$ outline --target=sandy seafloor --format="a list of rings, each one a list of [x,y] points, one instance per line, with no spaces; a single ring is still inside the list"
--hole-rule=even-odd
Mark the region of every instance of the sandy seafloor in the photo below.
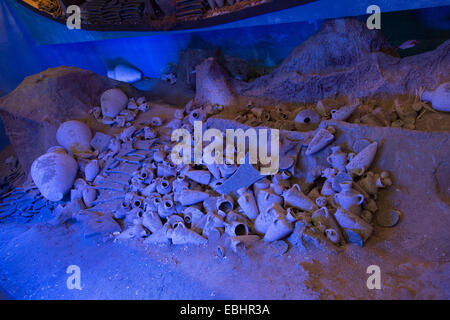
[[[383,141],[375,161],[374,169],[389,170],[394,178],[394,185],[380,192],[379,208],[397,208],[403,213],[399,224],[392,228],[375,227],[375,232],[363,248],[353,245],[346,245],[341,253],[322,252],[316,249],[303,251],[296,247],[281,255],[278,249],[262,242],[244,252],[235,253],[228,249],[224,258],[217,257],[217,244],[213,240],[205,247],[158,245],[147,246],[135,241],[126,242],[106,241],[96,237],[83,239],[80,224],[52,226],[45,223],[52,218],[44,213],[25,224],[7,218],[0,223],[0,287],[15,299],[401,299],[450,299],[450,249],[449,162],[449,132],[426,132],[338,123],[339,134],[337,143],[361,137]],[[80,266],[82,290],[68,289],[66,283],[69,276],[65,271],[70,264]],[[375,264],[381,269],[381,290],[368,290],[366,283],[368,276],[367,267]]]

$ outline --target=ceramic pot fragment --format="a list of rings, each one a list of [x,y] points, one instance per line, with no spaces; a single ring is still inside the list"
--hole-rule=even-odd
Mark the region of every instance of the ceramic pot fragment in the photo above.
[[[136,193],[131,200],[131,207],[134,208],[142,208],[144,203],[144,197],[138,196]]]
[[[256,189],[266,189],[270,187],[270,181],[266,178],[264,178],[257,181],[253,184],[253,188]]]
[[[373,213],[371,211],[367,210],[363,210],[360,217],[365,221],[368,223],[371,223],[373,219]]]
[[[270,188],[274,193],[278,195],[282,195],[283,191],[285,190],[283,186],[279,184],[272,183],[271,185],[270,183]]]
[[[327,130],[323,129],[319,129],[315,134],[308,146],[308,147],[305,153],[307,155],[311,155],[317,152],[318,152],[327,146],[334,139],[334,135],[332,134]]]
[[[178,175],[174,181],[172,183],[173,192],[176,193],[178,193],[183,192],[181,191],[189,188],[189,183],[186,181],[185,176],[181,175]]]
[[[390,126],[391,122],[389,119],[390,117],[387,111],[380,107],[376,107],[372,112],[372,113],[379,121],[382,125],[387,127]]]
[[[265,241],[272,242],[278,240],[279,240],[288,236],[292,233],[293,229],[292,225],[289,221],[288,222],[284,216],[278,216],[271,224],[267,230],[263,239]]]
[[[354,152],[357,153],[361,152],[364,148],[371,144],[371,142],[369,140],[365,139],[359,139],[355,141],[352,146]]]
[[[377,178],[375,174],[373,172],[367,171],[363,176],[357,183],[364,191],[373,196],[376,196],[378,192]]]
[[[321,118],[319,114],[315,111],[310,109],[306,109],[298,112],[295,117],[295,120],[294,120],[296,124],[304,125],[315,124],[321,122]]]
[[[342,107],[338,109],[335,109],[331,110],[331,116],[333,120],[337,120],[344,121],[348,119],[355,111],[359,106],[360,104],[358,101],[357,103],[347,106]]]
[[[230,212],[234,207],[234,200],[231,196],[227,195],[222,195],[217,199],[216,206],[217,210],[220,210],[226,213]]]
[[[211,164],[207,164],[206,166],[207,168],[213,176],[214,178],[218,180],[221,179],[221,174],[219,168],[220,167],[216,164],[215,163]]]
[[[149,127],[145,127],[144,130],[144,139],[147,140],[156,138],[157,134],[154,130]]]
[[[255,198],[252,192],[250,191],[245,191],[240,194],[240,195],[237,201],[239,205],[242,209],[246,216],[250,219],[254,219],[257,217],[258,213],[258,209]]]
[[[163,227],[160,217],[155,211],[145,211],[143,215],[142,223],[144,227],[145,227],[153,233],[157,232],[159,230]]]
[[[170,216],[175,213],[175,206],[173,202],[169,199],[163,199],[161,203],[158,206],[158,215],[162,218],[166,218]]]
[[[185,223],[184,219],[180,216],[176,214],[174,214],[167,217],[167,221],[165,221],[171,225],[172,229],[176,227],[177,225],[182,223],[183,224]]]
[[[90,143],[92,139],[92,135],[89,127],[85,124],[79,121],[71,120],[72,121],[67,121],[61,124],[58,128],[56,135],[57,142],[62,146],[69,152],[76,153],[90,151],[91,149]]]
[[[364,209],[369,212],[374,213],[379,210],[375,200],[373,199],[369,199],[364,205]]]
[[[315,198],[315,201],[318,207],[325,207],[327,204],[327,198],[323,196],[322,196]]]
[[[157,127],[161,126],[163,122],[161,118],[157,116],[156,116],[152,118],[151,122],[152,126]]]
[[[140,224],[140,222],[144,213],[140,208],[132,208],[131,210],[125,211],[124,224],[126,226]]]
[[[186,223],[190,223],[191,227],[196,228],[202,228],[206,220],[204,219],[206,215],[197,207],[195,206],[189,206],[191,207],[186,207],[183,209],[183,213],[185,220]]]
[[[400,219],[400,213],[398,210],[390,209],[386,209],[388,210],[383,210],[379,212],[376,216],[376,220],[377,224],[383,227],[392,227],[396,225]]]
[[[342,172],[346,169],[345,167],[347,163],[347,154],[344,152],[340,150],[342,149],[338,146],[334,146],[336,147],[331,147],[331,149],[332,153],[327,157],[327,162],[334,168],[338,170],[338,172]]]
[[[86,187],[83,191],[83,201],[87,208],[91,207],[93,203],[96,199],[97,195],[97,190],[94,188],[90,187]]]
[[[438,86],[436,89],[428,91],[424,91],[421,97],[423,101],[428,101],[432,103],[432,107],[436,110],[446,112],[450,112],[450,82],[446,82]]]
[[[264,211],[260,211],[259,215],[256,218],[254,224],[256,231],[262,234],[265,234],[275,219],[279,216],[284,216],[286,215],[286,211],[284,209],[281,205],[277,203],[273,203],[268,209]]]
[[[325,233],[329,240],[335,244],[343,243],[343,236],[341,232],[340,228],[335,219],[333,215],[329,213],[328,209],[326,207],[322,207],[313,213],[311,219],[312,219],[312,223]],[[327,232],[328,229],[328,234]]]
[[[336,229],[330,228],[329,228],[325,230],[325,235],[331,242],[335,244],[339,244],[342,240],[340,233],[340,230],[339,233]]]
[[[123,142],[130,142],[132,139],[133,135],[136,131],[136,128],[133,126],[132,126],[125,128],[120,134],[119,139]]]
[[[249,230],[248,226],[244,223],[239,221],[232,221],[232,222],[225,224],[225,232],[230,236],[239,236],[248,235],[249,231]]]
[[[330,99],[326,99],[322,100],[319,100],[316,105],[316,110],[320,115],[322,117],[328,117],[330,114],[331,110],[335,107],[336,103],[333,101],[328,100]]]
[[[219,168],[222,178],[227,178],[231,176],[237,170],[237,166],[233,164],[229,164],[225,163],[225,164],[219,166]]]
[[[260,213],[264,212],[274,204],[280,204],[280,206],[283,202],[283,197],[274,193],[268,188],[266,189],[259,190],[259,189],[255,190],[257,206],[258,206],[258,210]]]
[[[293,156],[282,156],[280,157],[279,166],[280,170],[283,170],[283,172],[290,172],[286,170],[293,168],[292,167],[295,165],[297,159]]]
[[[363,243],[370,237],[373,231],[373,227],[368,223],[356,215],[341,208],[338,208],[334,216],[336,220],[340,226],[345,232],[350,243],[355,243],[361,245],[361,243],[356,235],[360,237]]]
[[[361,117],[360,122],[361,120],[361,123],[371,126],[382,126],[382,124],[378,118],[374,115],[373,116],[372,112]]]
[[[250,245],[254,244],[260,240],[260,238],[256,235],[246,235],[244,236],[239,236],[231,237],[230,240],[230,245],[232,249],[235,253],[239,252],[241,250],[246,250]]]
[[[163,149],[160,147],[156,149],[155,150],[153,153],[153,160],[158,163],[161,163],[165,161],[167,156]]]
[[[156,191],[157,181],[153,179],[153,180],[150,181],[149,185],[145,187],[142,191],[142,195],[148,197],[153,193]]]
[[[138,173],[139,178],[143,180],[146,183],[153,180],[154,179],[154,175],[153,171],[149,168],[147,168],[143,167]]]
[[[156,187],[156,191],[161,194],[166,194],[172,191],[172,187],[169,181],[165,179],[160,179],[157,184]]]
[[[178,119],[172,119],[172,120],[168,122],[165,126],[165,128],[172,129],[172,130],[179,129],[181,127],[182,123],[182,121]]]
[[[210,187],[215,191],[218,193],[222,193],[220,191],[220,189],[225,181],[225,179],[221,179],[217,180],[215,179],[210,182],[209,187]]]
[[[189,170],[184,172],[184,175],[190,179],[198,183],[205,185],[209,184],[209,183],[211,179],[211,174],[209,171],[205,170]]]
[[[45,198],[51,201],[58,201],[62,200],[64,196],[71,188],[74,182],[78,168],[77,162],[60,147],[55,148],[51,148],[49,152],[35,159],[31,167],[31,177],[41,193]]]
[[[301,213],[298,209],[290,207],[286,209],[286,220],[291,223],[293,223],[301,218]]]
[[[84,171],[85,173],[85,177],[86,181],[90,182],[93,181],[98,174],[99,172],[99,165],[98,160],[95,159],[90,161],[86,164]]]
[[[149,235],[144,241],[144,243],[149,244],[168,244],[169,242],[170,237],[171,233],[171,228],[169,223],[165,223],[162,228],[159,229],[155,232]]]
[[[331,251],[336,251],[336,247],[330,242],[327,239],[323,234],[315,229],[308,223],[304,221],[297,221],[295,224],[294,229],[290,236],[287,239],[289,243],[302,249],[303,250],[307,250],[311,247],[315,247],[328,252]]]
[[[321,191],[321,195],[326,196],[330,196],[335,194],[335,192],[333,188],[332,187],[332,182],[329,181],[331,180],[326,180],[323,185]]]
[[[368,169],[369,169],[376,154],[378,144],[377,142],[373,142],[361,151],[355,156],[351,160],[346,166],[347,172],[360,176]]]
[[[352,176],[349,174],[345,172],[340,172],[331,180],[332,184],[332,187],[335,192],[342,192],[341,183],[346,182],[352,182],[353,180]]]
[[[392,181],[388,172],[387,171],[383,171],[377,178],[376,183],[379,188],[385,188],[392,185]]]
[[[168,163],[163,161],[157,164],[157,176],[160,177],[165,177],[165,178],[169,177],[174,176],[177,174],[177,170],[175,166],[171,163]]]
[[[357,215],[361,214],[361,205],[364,200],[364,196],[356,191],[357,190],[352,189],[352,182],[346,182],[348,181],[340,183],[340,185],[342,190],[338,193],[333,196],[337,204],[345,210],[349,211]]]
[[[299,209],[307,211],[311,211],[317,209],[317,205],[309,198],[302,192],[298,184],[294,184],[291,188],[283,193],[283,197],[285,204]]]
[[[221,229],[221,224],[222,226],[223,222],[218,216],[211,213],[207,213],[205,224],[202,230],[202,235],[206,237],[207,237],[208,240],[216,239],[216,240],[220,238],[223,232]]]
[[[184,189],[180,192],[175,194],[175,201],[181,202],[180,203],[184,206],[189,206],[203,201],[209,198],[209,194],[208,193],[196,190],[186,189]]]
[[[111,89],[105,91],[101,96],[100,100],[102,112],[103,116],[114,118],[124,109],[125,109],[128,103],[128,98],[124,92],[119,89],[115,88]]]
[[[138,225],[132,225],[130,226],[117,236],[117,239],[123,240],[138,239],[145,237],[147,233],[146,232],[142,225],[136,224]]]
[[[189,122],[193,127],[195,121],[203,121],[206,117],[206,113],[204,110],[200,109],[194,109],[189,115]]]
[[[142,72],[139,70],[135,68],[126,65],[120,64],[115,66],[112,70],[108,70],[107,73],[107,77],[116,80],[124,82],[131,83],[136,82],[142,79]]]

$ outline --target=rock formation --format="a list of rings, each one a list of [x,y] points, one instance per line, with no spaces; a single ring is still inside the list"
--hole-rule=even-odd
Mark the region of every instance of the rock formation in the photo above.
[[[449,81],[450,57],[450,40],[444,43],[434,51],[401,59],[392,55],[392,49],[379,32],[367,30],[364,24],[353,19],[343,19],[327,21],[318,33],[294,49],[288,58],[278,68],[268,75],[261,77],[250,83],[241,83],[236,89],[239,94],[247,96],[290,102],[311,102],[326,98],[332,98],[340,96],[351,96],[355,98],[365,97],[380,94],[402,94],[411,93],[420,88],[433,89],[441,83]]]
[[[32,161],[51,147],[57,144],[56,139],[56,132],[60,124],[68,119],[76,119],[80,120],[87,119],[88,112],[92,107],[100,104],[99,95],[107,89],[117,86],[120,82],[100,76],[92,72],[73,67],[58,67],[60,68],[49,69],[43,72],[26,78],[14,91],[0,99],[0,115],[4,123],[6,131],[15,150],[25,172],[29,172]]]
[[[218,64],[215,58],[209,58],[196,67],[196,73],[197,74],[196,81],[196,91],[195,102],[199,104],[217,104],[227,106],[232,105],[236,103],[236,96],[232,89],[231,80],[224,69]]]
[[[207,42],[202,42],[198,45],[194,42],[193,46],[198,46],[205,47],[208,49],[189,48],[183,51],[179,55],[179,62],[177,65],[176,71],[177,81],[186,83],[188,87],[195,89],[196,81],[196,74],[195,70],[196,66],[202,63],[206,59],[212,57],[234,78],[246,81],[254,74],[254,72],[249,64],[246,60],[237,57],[226,55],[222,51],[215,48]],[[200,40],[194,39],[194,41],[198,41]]]
[[[302,74],[327,74],[344,70],[353,66],[365,58],[368,54],[376,52],[394,52],[391,46],[384,37],[378,30],[370,30],[362,23],[353,19],[339,19],[325,22],[320,32],[312,36],[293,50],[276,71],[278,73],[296,72]]]

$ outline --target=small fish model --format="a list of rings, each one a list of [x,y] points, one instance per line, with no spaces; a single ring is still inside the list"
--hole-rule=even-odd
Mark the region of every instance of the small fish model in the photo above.
[[[403,50],[415,47],[419,42],[418,40],[409,40],[396,47],[394,48],[398,49],[402,49]]]

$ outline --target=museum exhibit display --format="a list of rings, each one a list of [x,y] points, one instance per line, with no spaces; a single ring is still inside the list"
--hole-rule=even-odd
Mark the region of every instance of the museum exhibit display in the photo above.
[[[0,297],[7,299],[75,299],[218,300],[450,299],[450,1],[369,1],[195,0],[6,0],[0,4],[0,118]],[[200,310],[185,308],[179,314],[199,315]],[[251,314],[265,311],[251,308]]]

